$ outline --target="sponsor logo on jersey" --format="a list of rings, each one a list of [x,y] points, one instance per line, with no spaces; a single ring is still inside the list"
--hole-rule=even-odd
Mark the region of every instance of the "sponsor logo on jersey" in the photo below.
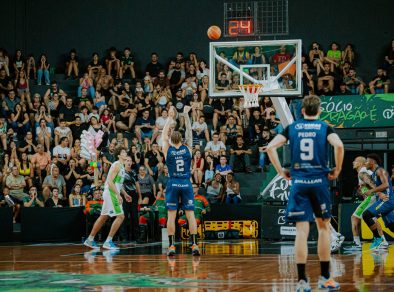
[[[173,183],[172,186],[177,187],[179,187],[184,188],[189,186],[189,184],[177,184]]]
[[[298,123],[295,125],[295,129],[298,130],[303,130],[301,129],[310,130],[320,130],[321,128],[321,124],[317,123]]]
[[[318,179],[295,179],[295,181],[294,182],[298,184],[320,184],[324,181],[320,178]]]

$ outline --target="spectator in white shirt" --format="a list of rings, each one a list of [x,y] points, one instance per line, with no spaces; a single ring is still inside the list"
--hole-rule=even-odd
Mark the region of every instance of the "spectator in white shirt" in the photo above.
[[[66,137],[67,137],[70,142],[71,146],[72,144],[72,132],[70,128],[66,125],[66,121],[62,119],[61,119],[58,127],[56,127],[54,131],[55,135],[55,145],[58,145],[61,138]]]

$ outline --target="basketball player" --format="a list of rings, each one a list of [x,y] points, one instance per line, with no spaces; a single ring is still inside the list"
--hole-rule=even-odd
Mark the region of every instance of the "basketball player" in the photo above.
[[[384,238],[379,235],[378,228],[378,224],[376,219],[383,216],[383,218],[392,216],[392,213],[394,209],[394,193],[392,187],[391,181],[388,174],[380,165],[380,159],[378,155],[374,153],[367,155],[367,160],[366,165],[367,169],[373,171],[372,178],[377,186],[365,192],[366,197],[372,195],[370,194],[376,193],[376,202],[369,207],[369,208],[365,210],[362,216],[364,220],[371,230],[374,236],[372,244],[370,248],[372,250],[380,248],[384,241]]]
[[[120,193],[123,186],[123,184],[125,173],[124,165],[127,158],[127,150],[122,147],[116,149],[114,154],[119,160],[115,162],[110,167],[104,188],[103,199],[104,201],[100,217],[96,221],[88,238],[85,240],[84,245],[94,249],[98,248],[97,244],[94,240],[94,238],[108,218],[116,216],[116,218],[113,222],[107,238],[103,245],[103,248],[111,250],[116,250],[119,248],[113,243],[112,239],[121,225],[124,219],[124,215],[122,205],[123,200]],[[126,201],[130,202],[131,198],[128,194],[124,194]]]
[[[194,214],[194,197],[190,173],[192,154],[192,132],[190,120],[188,114],[191,108],[190,106],[185,106],[183,112],[185,119],[186,133],[185,131],[186,145],[182,144],[182,136],[180,132],[176,131],[173,132],[169,141],[170,126],[174,123],[176,111],[174,107],[170,108],[167,121],[163,129],[163,151],[166,161],[169,173],[169,178],[166,189],[166,205],[168,212],[167,226],[169,239],[169,248],[167,254],[169,256],[175,255],[175,223],[179,200],[181,197],[182,207],[185,212],[187,217],[192,244],[192,255],[200,255],[197,239],[197,226]]]
[[[353,169],[357,170],[358,176],[359,193],[364,197],[364,199],[361,204],[360,204],[352,215],[351,219],[353,238],[353,242],[351,246],[346,249],[351,250],[361,250],[362,248],[360,237],[360,225],[363,212],[376,202],[376,196],[373,194],[366,196],[363,194],[370,189],[376,187],[371,177],[373,172],[369,170],[365,167],[366,161],[365,157],[360,156],[355,158],[353,162]],[[384,237],[381,225],[376,221],[378,231],[380,235]],[[387,241],[384,239],[382,246],[388,247]]]
[[[266,150],[278,174],[287,179],[292,180],[292,184],[286,212],[286,218],[288,222],[296,222],[295,256],[297,265],[298,277],[297,291],[312,291],[305,274],[305,269],[308,251],[307,240],[309,232],[309,223],[315,219],[319,233],[318,246],[318,252],[321,269],[321,275],[318,281],[318,288],[335,290],[340,288],[339,284],[330,277],[329,267],[330,263],[330,230],[331,206],[328,180],[333,180],[337,178],[341,170],[344,154],[344,146],[338,135],[324,122],[318,120],[320,113],[320,98],[316,96],[306,96],[302,103],[302,113],[304,117],[289,125],[282,134],[278,134],[268,145]],[[290,140],[291,158],[291,167],[290,171],[282,169],[278,156],[277,149],[286,143]],[[328,143],[334,147],[334,153],[336,167],[331,170],[327,167],[328,154],[327,147]]]

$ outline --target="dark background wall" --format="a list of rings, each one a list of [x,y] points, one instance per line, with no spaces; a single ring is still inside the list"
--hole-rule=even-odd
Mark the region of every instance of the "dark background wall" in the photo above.
[[[97,51],[102,57],[106,49],[114,45],[118,50],[130,45],[135,54],[137,68],[144,68],[149,59],[152,51],[158,51],[163,64],[179,50],[185,53],[195,51],[201,58],[208,59],[208,46],[209,40],[206,35],[207,28],[212,24],[223,25],[223,0],[176,0],[172,1],[150,0],[79,1],[75,0],[64,1],[42,0],[14,0],[2,2],[2,9],[0,47],[5,47],[12,56],[15,48],[21,48],[26,53],[32,53],[36,56],[42,52],[46,52],[51,63],[61,68],[64,55],[72,48],[77,48],[81,59],[88,60],[92,52]],[[315,40],[321,43],[325,50],[333,40],[343,45],[349,42],[354,44],[359,55],[358,64],[359,71],[364,78],[369,79],[375,71],[377,65],[381,64],[383,53],[390,41],[394,37],[392,12],[394,11],[394,1],[388,0],[329,1],[325,0],[289,0],[290,35],[281,38],[302,38],[305,47],[309,47],[310,43]],[[231,39],[222,37],[222,41]]]

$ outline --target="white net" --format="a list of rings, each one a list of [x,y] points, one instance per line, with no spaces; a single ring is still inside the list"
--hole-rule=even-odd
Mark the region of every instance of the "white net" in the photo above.
[[[249,108],[258,107],[259,105],[258,97],[263,88],[263,85],[259,84],[246,84],[242,85],[238,85],[241,92],[245,98],[244,104],[244,108]]]

